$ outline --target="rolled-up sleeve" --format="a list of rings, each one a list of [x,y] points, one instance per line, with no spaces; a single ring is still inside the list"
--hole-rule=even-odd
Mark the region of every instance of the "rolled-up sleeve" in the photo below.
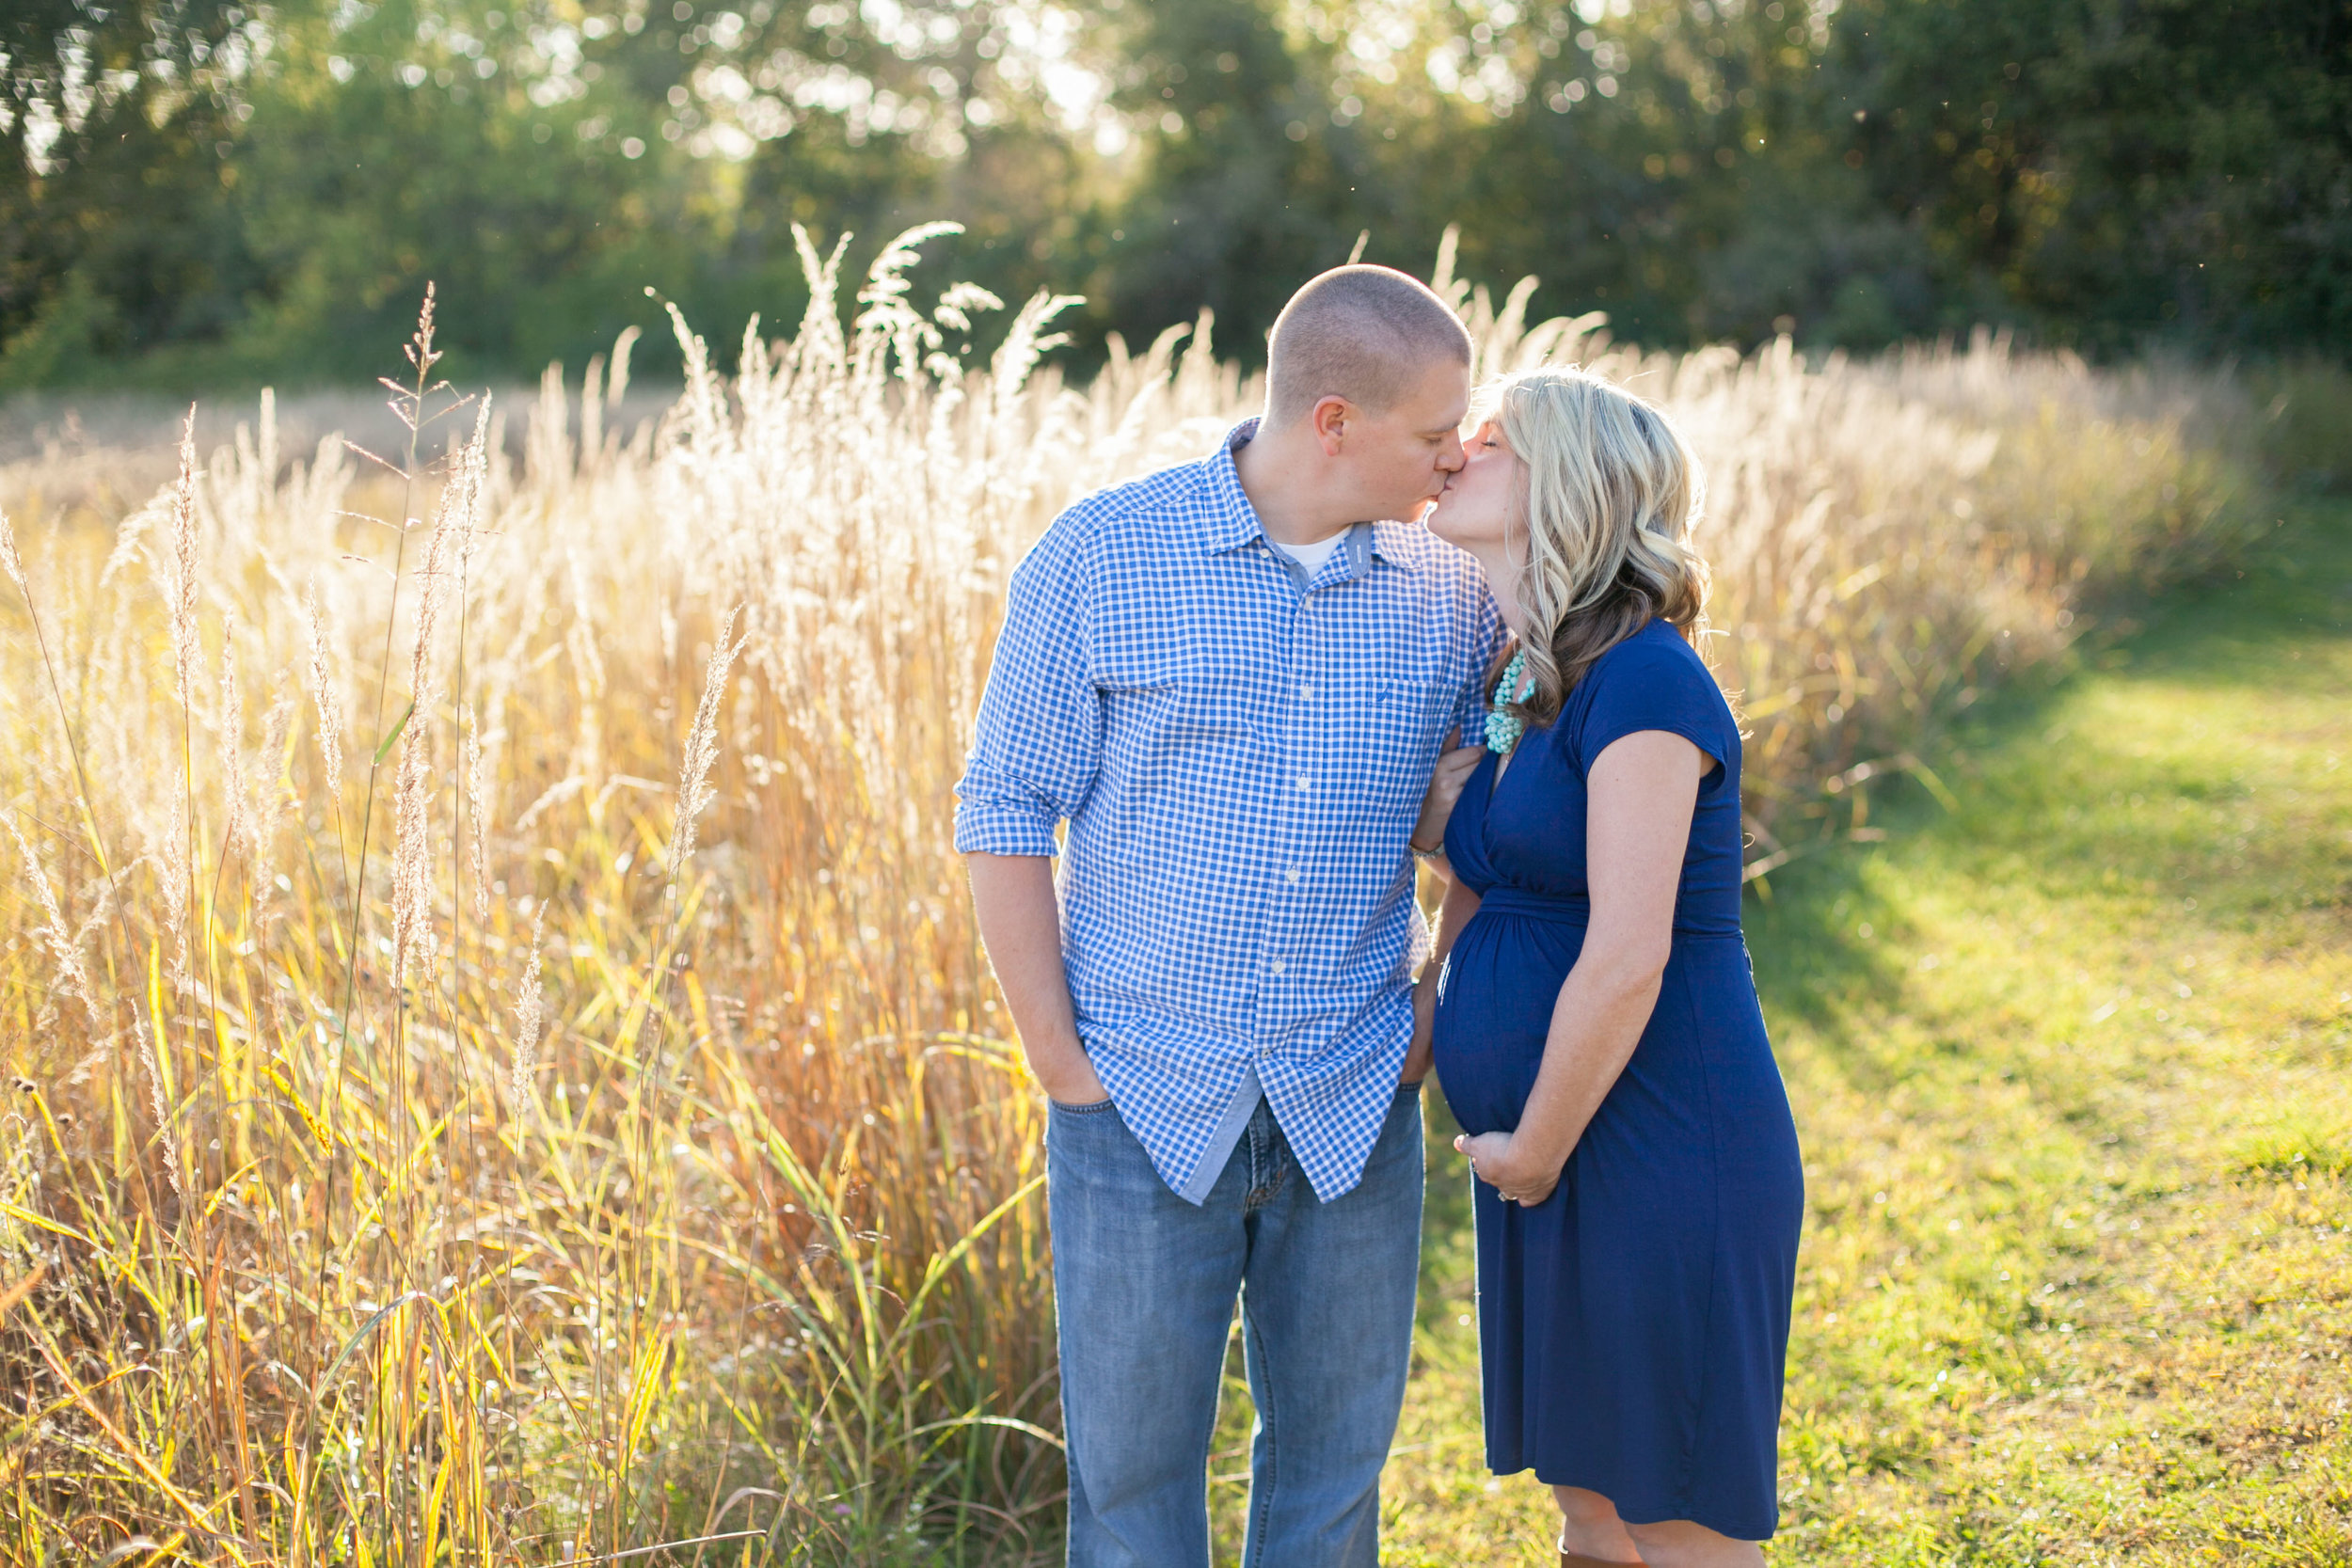
[[[1090,674],[1082,554],[1084,528],[1066,515],[1041,537],[1012,573],[1006,613],[979,705],[973,747],[956,793],[955,845],[960,853],[1053,856],[1057,824],[1079,810],[1095,779],[1102,747],[1102,706]]]

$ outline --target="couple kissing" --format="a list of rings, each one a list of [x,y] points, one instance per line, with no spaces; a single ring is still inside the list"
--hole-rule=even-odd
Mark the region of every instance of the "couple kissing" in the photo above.
[[[1699,649],[1708,570],[1696,544],[1699,467],[1659,409],[1583,372],[1544,367],[1470,388],[1472,343],[1445,302],[1401,272],[1352,264],[1309,281],[1272,330],[1265,406],[1206,458],[1089,497],[1060,515],[1016,568],[956,813],[982,939],[1048,1109],[1048,1184],[1073,1568],[1207,1568],[1206,1463],[1236,1300],[1256,1417],[1244,1561],[1252,1568],[1375,1568],[1379,1490],[1410,1364],[1424,1162],[1420,1084],[1435,1066],[1473,1186],[1486,1464],[1550,1485],[1562,1513],[1561,1562],[1755,1566],[1776,1521],[1776,1435],[1803,1196],[1798,1143],[1740,936],[1740,735]],[[1415,900],[1420,861],[1446,889],[1433,930]]]

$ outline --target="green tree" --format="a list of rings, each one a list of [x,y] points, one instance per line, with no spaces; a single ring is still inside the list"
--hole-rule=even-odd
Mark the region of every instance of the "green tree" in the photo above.
[[[528,373],[550,356],[577,363],[628,324],[648,326],[651,369],[669,347],[650,286],[725,343],[751,311],[781,326],[804,304],[792,230],[859,234],[852,268],[902,227],[945,216],[969,230],[922,271],[974,278],[1011,300],[1043,286],[1089,295],[1087,325],[1140,339],[1212,307],[1225,346],[1249,356],[1291,289],[1369,236],[1369,259],[1422,268],[1448,223],[1460,223],[1466,275],[1545,279],[1540,310],[1606,309],[1619,334],[1660,344],[1773,335],[1867,348],[1993,321],[2102,354],[2160,341],[2206,350],[2352,352],[2352,0],[15,0],[0,28],[0,387],[89,379],[178,383],[361,374],[437,280],[453,374]]]
[[[1139,139],[1136,174],[1117,206],[1103,318],[1138,337],[1211,308],[1227,346],[1251,355],[1291,292],[1309,275],[1345,261],[1356,234],[1374,206],[1358,189],[1373,185],[1372,163],[1356,131],[1333,124],[1324,65],[1286,34],[1280,7],[1268,0],[1128,0],[1107,10],[1106,39],[1116,53],[1114,103],[1130,117]]]
[[[1997,309],[2051,337],[2109,351],[2165,337],[2201,344],[2352,351],[2352,4],[2344,0],[1976,0],[1964,9],[1934,0],[1854,0],[1838,16],[1835,67],[1822,105],[1851,124],[1851,151],[1881,211],[1919,226],[1930,238],[1944,325]]]
[[[225,146],[235,136],[244,106],[239,90],[252,39],[244,13],[226,0],[154,0],[117,6],[89,0],[16,0],[0,13],[0,387],[72,375],[103,359],[136,355],[176,338],[219,332],[237,317],[255,271],[236,222],[221,206]]]

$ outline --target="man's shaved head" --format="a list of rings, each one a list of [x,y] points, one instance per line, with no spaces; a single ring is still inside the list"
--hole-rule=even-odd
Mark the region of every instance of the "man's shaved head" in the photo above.
[[[1460,321],[1439,297],[1416,279],[1391,268],[1353,263],[1323,273],[1297,290],[1276,321],[1269,345],[1267,424],[1279,429],[1305,417],[1323,397],[1337,395],[1369,412],[1380,412],[1418,387],[1432,366],[1444,361],[1468,367],[1473,355],[1470,341]]]

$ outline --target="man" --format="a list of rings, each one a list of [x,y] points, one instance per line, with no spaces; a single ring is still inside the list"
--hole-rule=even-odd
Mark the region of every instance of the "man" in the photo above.
[[[1471,344],[1444,302],[1400,272],[1353,265],[1316,277],[1290,301],[1271,334],[1265,414],[1238,426],[1213,457],[1090,497],[1061,515],[1017,568],[960,797],[957,847],[967,855],[979,927],[1033,1071],[1049,1097],[1048,1186],[1070,1486],[1069,1561],[1079,1568],[1190,1568],[1209,1562],[1204,1472],[1236,1294],[1257,1417],[1245,1562],[1293,1568],[1372,1568],[1377,1560],[1377,1481],[1400,1410],[1410,1348],[1422,1182],[1419,1094],[1428,1049],[1414,1028],[1410,974],[1424,941],[1406,844],[1444,735],[1478,733],[1480,681],[1497,625],[1473,562],[1409,522],[1459,467]],[[1057,894],[1051,861],[1066,820]]]

